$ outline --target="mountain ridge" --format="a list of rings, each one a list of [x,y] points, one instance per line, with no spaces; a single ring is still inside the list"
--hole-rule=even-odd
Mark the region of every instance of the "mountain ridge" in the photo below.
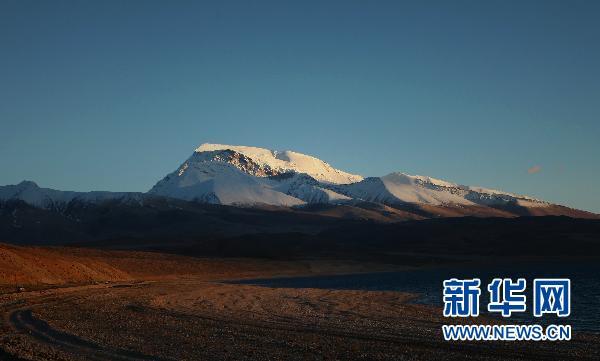
[[[191,156],[172,172],[159,181],[147,192],[79,192],[61,191],[38,187],[34,182],[24,181],[17,185],[0,186],[0,201],[19,199],[40,208],[60,208],[71,202],[100,203],[108,201],[125,202],[142,205],[145,200],[155,197],[203,203],[250,207],[274,206],[279,207],[305,207],[322,204],[356,210],[345,213],[371,218],[375,209],[382,214],[400,212],[408,219],[461,216],[467,215],[474,216],[565,215],[574,217],[595,218],[596,214],[546,202],[532,197],[480,187],[468,186],[426,176],[411,175],[401,172],[394,172],[381,177],[365,177],[340,170],[315,157],[292,151],[276,151],[263,148],[205,143],[195,149]]]
[[[413,203],[420,204],[465,206],[506,204],[511,203],[526,207],[542,207],[550,205],[550,203],[526,196],[479,187],[466,186],[426,176],[415,176],[400,172],[394,172],[382,177],[364,177],[339,170],[317,158],[292,151],[275,151],[263,148],[205,143],[198,147],[190,157],[173,172],[158,182],[149,193],[190,200],[205,199],[207,193],[215,194],[213,200],[222,204],[249,205],[260,203],[284,206],[294,206],[312,203],[342,203],[353,200],[383,203],[388,205]],[[239,178],[237,184],[230,184],[229,180],[222,177],[232,177]]]

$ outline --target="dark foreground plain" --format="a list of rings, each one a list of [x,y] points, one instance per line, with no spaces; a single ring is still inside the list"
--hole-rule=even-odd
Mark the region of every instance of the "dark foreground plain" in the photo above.
[[[0,340],[0,359],[11,360],[334,360],[452,360],[457,359],[498,360],[596,360],[600,358],[600,336],[578,332],[571,342],[540,342],[492,343],[476,342],[450,343],[442,340],[440,326],[448,322],[437,307],[409,303],[414,295],[399,292],[274,288],[229,283],[224,281],[235,279],[299,275],[366,272],[401,269],[406,266],[347,261],[238,259],[197,258],[155,253],[64,248],[41,248],[2,246],[0,250],[4,293],[0,297],[0,307],[3,315]],[[11,278],[21,281],[22,292],[15,292],[10,283]],[[31,267],[36,267],[36,272],[24,272]]]

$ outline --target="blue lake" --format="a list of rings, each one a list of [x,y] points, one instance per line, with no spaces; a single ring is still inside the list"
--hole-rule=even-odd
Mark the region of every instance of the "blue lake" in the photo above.
[[[527,311],[517,312],[505,320],[510,321],[546,324],[572,324],[574,332],[583,331],[600,332],[600,265],[590,263],[562,264],[516,264],[512,263],[504,266],[472,267],[432,268],[394,272],[325,276],[296,277],[246,280],[235,282],[237,283],[258,285],[278,288],[308,288],[395,291],[416,293],[420,296],[413,302],[439,306],[443,306],[443,280],[451,278],[480,278],[482,282],[481,287],[480,312],[485,315],[489,298],[487,284],[495,277],[523,278],[527,279]],[[564,318],[546,315],[540,318],[533,317],[533,300],[531,292],[534,278],[553,278],[570,278],[572,299],[571,316]],[[494,312],[491,316],[502,318]]]

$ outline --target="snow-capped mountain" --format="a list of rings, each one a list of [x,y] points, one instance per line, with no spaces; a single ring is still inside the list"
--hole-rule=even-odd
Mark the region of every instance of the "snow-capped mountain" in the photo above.
[[[314,157],[290,151],[277,152],[261,148],[212,144],[203,144],[177,169],[156,184],[148,193],[163,196],[212,203],[242,205],[264,204],[282,206],[295,206],[307,203],[326,203],[351,199],[328,188],[328,186],[361,181],[363,177],[341,171]]]
[[[70,202],[77,201],[85,203],[97,203],[110,200],[117,200],[131,202],[142,202],[144,195],[143,193],[129,192],[110,192],[98,191],[84,192],[62,191],[46,188],[41,188],[35,183],[31,181],[24,181],[16,185],[0,186],[0,201],[15,200],[20,200],[39,208],[54,209],[63,207]]]
[[[329,164],[314,157],[292,151],[275,151],[262,148],[216,144],[203,144],[195,150],[191,156],[176,169],[161,180],[147,193],[81,192],[66,192],[38,187],[34,182],[23,182],[17,185],[0,187],[0,201],[18,199],[40,208],[59,208],[72,201],[94,203],[114,200],[143,203],[149,197],[248,207],[263,205],[286,207],[299,207],[315,204],[343,207],[345,213],[352,206],[352,213],[379,212],[384,215],[409,219],[445,216],[476,215],[481,216],[546,215],[569,215],[577,217],[597,217],[597,215],[560,206],[526,196],[479,187],[467,186],[424,176],[416,176],[403,173],[392,173],[382,177],[364,177],[336,169]]]
[[[202,144],[179,168],[159,182],[150,190],[150,194],[213,203],[246,205],[261,204],[292,206],[308,203],[347,203],[362,201],[391,205],[406,204],[425,204],[437,206],[467,206],[482,205],[487,206],[511,204],[528,207],[544,207],[548,203],[524,196],[477,187],[471,187],[423,176],[414,176],[402,173],[392,173],[386,176],[365,178],[336,169],[327,163],[311,156],[291,151],[274,151],[262,148],[213,144]]]

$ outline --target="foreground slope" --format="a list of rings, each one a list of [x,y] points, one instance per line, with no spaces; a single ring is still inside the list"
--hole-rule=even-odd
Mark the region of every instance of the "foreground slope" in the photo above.
[[[240,279],[340,273],[376,272],[395,268],[381,264],[349,262],[337,258],[328,262],[312,261],[276,261],[261,259],[209,259],[175,256],[156,253],[101,251],[85,249],[4,247],[0,245],[0,254],[25,260],[17,269],[32,277],[23,292],[14,292],[14,286],[0,295],[0,311],[4,322],[0,323],[0,359],[8,361],[123,360],[296,360],[465,360],[597,360],[600,355],[598,335],[574,329],[571,342],[482,342],[462,345],[444,341],[439,328],[448,323],[470,323],[485,324],[499,322],[483,316],[473,320],[450,320],[444,317],[441,307],[415,302],[415,294],[395,291],[369,291],[357,289],[293,288],[264,287],[239,283]],[[87,272],[86,268],[99,267],[116,270],[102,275]],[[38,273],[27,273],[27,266],[47,271],[46,279],[38,278]],[[0,272],[12,273],[15,269],[7,263],[0,263]],[[371,273],[371,280],[381,276]]]

